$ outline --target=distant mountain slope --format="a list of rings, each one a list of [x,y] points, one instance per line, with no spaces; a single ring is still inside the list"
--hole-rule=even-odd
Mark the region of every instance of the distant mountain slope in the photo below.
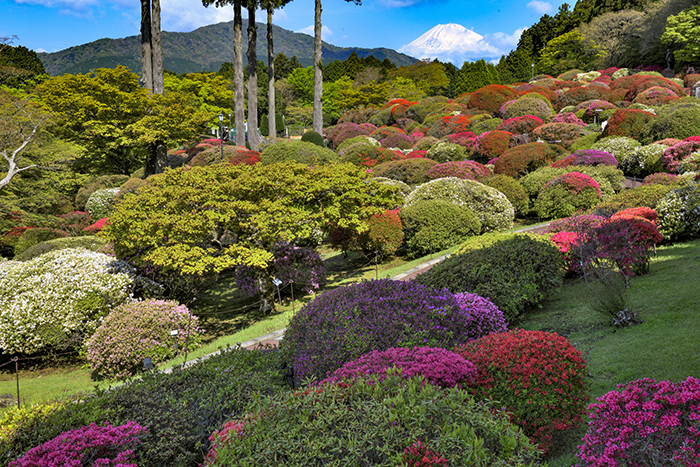
[[[233,21],[203,27],[187,33],[162,32],[164,63],[165,69],[180,73],[185,73],[205,71],[218,71],[222,62],[233,62]],[[141,69],[140,36],[130,36],[122,39],[103,39],[53,53],[42,53],[38,54],[48,73],[53,76],[69,73],[74,74],[87,72],[95,68],[123,65],[140,74]],[[307,66],[313,64],[313,37],[305,34],[293,32],[273,25],[274,48],[275,54],[282,53],[289,58],[295,55],[302,65]],[[380,60],[387,58],[399,67],[413,64],[417,59],[387,48],[344,48],[323,42],[323,63],[328,64],[336,60],[344,60],[354,51],[361,57],[373,55]],[[267,43],[265,35],[266,24],[256,23],[258,25],[257,58],[267,63]],[[243,19],[243,31],[247,30],[247,19]],[[247,43],[244,36],[244,53],[247,48]]]

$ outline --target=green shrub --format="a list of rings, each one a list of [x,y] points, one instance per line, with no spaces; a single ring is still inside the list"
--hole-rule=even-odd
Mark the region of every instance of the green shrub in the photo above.
[[[515,179],[506,175],[497,174],[487,178],[481,179],[481,183],[496,189],[505,195],[514,207],[516,213],[523,214],[527,213],[529,205],[529,197],[522,185]]]
[[[516,146],[505,151],[496,161],[494,169],[494,173],[505,175],[516,178],[530,173],[555,161],[561,155],[566,151],[560,146],[539,142],[534,142]]]
[[[385,162],[376,166],[372,169],[372,175],[379,177],[384,177],[401,181],[409,185],[415,185],[426,182],[430,179],[425,175],[430,169],[439,163],[431,159],[420,158],[402,160]]]
[[[399,195],[403,197],[408,196],[412,190],[411,186],[410,186],[402,181],[385,177],[381,177],[377,176],[378,177],[374,177],[367,179],[370,181],[375,181],[382,184],[390,186],[396,186],[399,190]]]
[[[82,236],[80,237],[73,237],[57,238],[39,243],[28,248],[14,258],[17,261],[28,261],[43,254],[56,250],[71,248],[83,248],[92,251],[99,251],[108,243],[103,239],[96,236]]]
[[[69,237],[68,233],[62,230],[43,227],[39,227],[26,230],[20,235],[14,247],[15,256],[19,256],[28,249],[46,241],[59,238]]]
[[[700,237],[700,185],[697,183],[693,183],[686,186],[674,189],[661,199],[655,207],[659,217],[659,230],[663,235],[665,239],[674,241],[692,239]]]
[[[602,134],[603,137],[614,136],[622,136],[639,139],[644,127],[656,118],[654,114],[640,110],[632,109],[616,109],[607,121],[607,124]]]
[[[517,117],[530,116],[534,116],[544,120],[554,114],[554,111],[549,100],[537,94],[527,94],[519,98],[513,102],[506,102],[501,108],[499,112],[504,119],[509,119]]]
[[[517,430],[500,414],[493,412],[489,405],[477,403],[466,390],[455,388],[442,390],[419,377],[403,380],[392,371],[385,380],[369,384],[363,379],[290,393],[260,403],[248,416],[227,426],[226,433],[219,434],[216,448],[210,452],[206,466],[251,465],[276,465],[283,459],[284,466],[295,467],[321,465],[390,467],[404,465],[470,465],[477,459],[485,465],[503,466],[538,465],[539,453],[524,435]],[[429,458],[444,460],[434,463],[424,463]]]
[[[412,149],[419,150],[428,150],[435,144],[439,141],[437,138],[430,136],[425,136],[417,141],[414,145]]]
[[[592,149],[592,147],[599,138],[600,134],[596,133],[592,133],[583,136],[578,139],[568,148],[572,151],[590,149]]]
[[[75,200],[75,205],[78,210],[85,210],[85,204],[93,193],[99,189],[110,188],[114,188],[118,187],[124,183],[129,179],[129,176],[123,175],[105,175],[97,178],[78,190]]]
[[[556,144],[568,149],[573,145],[575,141],[590,133],[585,127],[572,123],[550,123],[534,128],[530,139],[540,140]]]
[[[519,180],[529,197],[534,201],[537,197],[545,184],[557,177],[567,172],[568,168],[555,168],[547,166],[537,169],[537,170],[526,175]]]
[[[477,135],[481,135],[484,133],[496,130],[503,122],[503,120],[499,118],[481,118],[483,119],[474,118],[467,129]]]
[[[625,190],[625,177],[623,172],[619,169],[613,166],[597,165],[599,166],[574,166],[566,169],[569,171],[576,171],[585,174],[589,176],[599,183],[603,199]]]
[[[443,96],[434,96],[421,99],[413,105],[410,106],[406,111],[406,117],[423,123],[425,119],[429,114],[433,113],[443,105],[448,102],[448,98]]]
[[[340,156],[340,161],[344,163],[351,163],[359,166],[364,164],[368,161],[376,161],[378,155],[377,151],[378,147],[371,143],[367,142],[357,142],[345,148],[339,152]]]
[[[626,157],[636,148],[640,147],[642,145],[638,141],[632,138],[624,136],[609,136],[600,139],[592,145],[591,149],[604,151],[614,156],[619,164]]]
[[[368,135],[361,135],[355,137],[344,140],[337,148],[336,146],[336,150],[341,156],[343,153],[343,151],[357,143],[368,143],[378,147],[380,146],[380,142]]]
[[[664,171],[664,168],[661,159],[666,146],[659,144],[653,144],[645,146],[637,147],[625,154],[620,162],[620,167],[626,175],[634,177],[643,178],[651,174]]]
[[[466,292],[473,293],[489,299],[502,311],[507,321],[512,323],[518,319],[529,309],[539,305],[546,296],[561,285],[563,262],[559,249],[549,240],[541,236],[533,234],[498,234],[493,237],[490,245],[462,252],[465,248],[416,278],[414,282],[436,288],[447,288],[451,293]],[[478,244],[483,241],[479,236],[465,242],[469,244]]]
[[[672,104],[666,105],[660,108],[657,118],[650,121],[641,132],[640,136],[640,140],[646,144],[650,144],[656,141],[666,138],[675,138],[683,140],[691,136],[697,135],[700,127],[700,104],[689,101],[682,100]]]
[[[155,366],[177,356],[178,348],[183,352],[192,351],[201,345],[201,332],[197,317],[192,315],[186,307],[175,302],[151,299],[117,306],[103,319],[93,335],[86,341],[87,357],[91,370],[99,376],[122,379],[136,375],[142,371],[143,359],[149,356]],[[172,329],[178,331],[174,337],[171,333]]]
[[[655,210],[659,201],[676,187],[669,185],[645,185],[622,191],[610,199],[595,205],[594,211],[602,213],[612,213],[626,209],[645,206]]]
[[[461,206],[466,206],[473,210],[481,222],[482,232],[505,230],[513,227],[514,209],[507,197],[495,189],[474,181],[455,178],[443,178],[428,182],[417,187],[406,199],[406,206],[425,200],[434,199],[442,199]]]
[[[105,189],[101,189],[94,192],[87,201],[85,205],[86,211],[90,213],[91,217],[98,220],[103,218],[108,217],[116,201],[120,191],[120,188],[109,188]]]
[[[476,381],[469,384],[479,398],[497,401],[511,414],[511,421],[522,428],[523,432],[546,451],[552,446],[552,433],[567,430],[580,424],[585,411],[587,400],[588,374],[585,361],[580,352],[565,338],[553,333],[518,329],[505,333],[493,333],[471,342],[454,351],[476,365],[478,373]]]
[[[481,223],[474,212],[466,206],[460,206],[444,200],[434,199],[414,203],[400,210],[401,221],[403,226],[408,258],[414,258],[445,249],[462,242],[470,236],[478,235],[481,231]]]
[[[311,142],[295,141],[284,141],[272,145],[264,149],[260,157],[262,163],[266,165],[274,163],[279,163],[289,161],[294,161],[312,166],[327,165],[338,161],[338,155],[332,150],[321,147]]]
[[[314,131],[307,131],[302,135],[301,140],[303,142],[309,142],[321,147],[326,147],[322,135]]]
[[[534,204],[534,209],[538,216],[545,219],[569,217],[578,211],[593,207],[600,201],[601,193],[599,184],[590,177],[580,172],[569,172],[555,178],[543,186]]]
[[[467,158],[466,150],[462,145],[440,141],[432,146],[428,151],[426,157],[436,162],[443,163],[450,161],[461,161]]]

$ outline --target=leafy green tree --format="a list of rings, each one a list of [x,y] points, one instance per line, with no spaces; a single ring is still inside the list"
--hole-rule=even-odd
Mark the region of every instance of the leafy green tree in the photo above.
[[[274,63],[274,67],[275,79],[278,80],[288,77],[294,69],[298,68],[302,68],[302,65],[297,60],[296,56],[292,56],[289,60],[283,53],[279,53],[275,56]]]
[[[200,276],[223,271],[245,265],[262,272],[258,280],[265,299],[263,308],[267,310],[273,306],[272,267],[274,245],[281,241],[293,242],[316,237],[333,225],[361,232],[365,229],[367,217],[397,205],[399,199],[394,188],[367,180],[368,172],[348,164],[312,168],[306,164],[290,163],[248,166],[217,165],[199,168],[170,170],[154,178],[135,195],[127,195],[113,210],[106,233],[108,239],[114,243],[117,256],[134,258],[183,275]]]
[[[497,68],[492,63],[488,63],[483,59],[473,62],[469,62],[465,61],[459,72],[456,84],[456,94],[458,95],[469,92],[473,92],[485,86],[492,84],[500,84],[501,82]]]
[[[625,53],[626,48],[629,47],[631,40],[637,37],[637,28],[644,16],[643,12],[632,10],[622,10],[620,11],[606,13],[593,19],[589,24],[583,25],[579,28],[582,36],[589,43],[595,43],[601,55],[603,61],[598,68],[605,68],[618,65],[620,59]]]
[[[388,82],[389,90],[389,98],[392,99],[403,98],[412,101],[418,101],[426,96],[425,92],[422,90],[410,79],[399,76]]]
[[[43,64],[35,52],[22,46],[13,47],[11,44],[14,38],[12,37],[0,37],[0,85],[16,88],[32,87],[48,78]]]
[[[664,44],[673,44],[681,47],[674,51],[674,58],[681,63],[696,63],[700,58],[700,4],[684,10],[674,16],[669,16],[661,40]]]
[[[578,30],[573,30],[550,40],[542,52],[537,63],[537,69],[539,73],[551,74],[555,76],[571,69],[577,68],[590,71],[592,63],[601,55],[595,41],[584,38]]]
[[[288,83],[293,86],[299,101],[302,106],[312,105],[314,97],[314,72],[312,67],[305,68],[297,68],[292,71],[287,79]]]
[[[410,79],[424,92],[430,96],[441,94],[449,85],[450,81],[446,73],[445,65],[436,60],[432,61],[418,61],[411,65],[391,70],[388,74],[388,79],[393,79],[399,77]]]

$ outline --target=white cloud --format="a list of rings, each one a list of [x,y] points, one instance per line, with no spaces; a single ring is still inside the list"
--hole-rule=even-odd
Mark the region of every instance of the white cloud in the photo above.
[[[533,10],[539,14],[547,14],[553,12],[553,6],[549,3],[544,1],[536,0],[532,0],[525,6],[528,8]]]
[[[46,53],[47,51],[41,48],[38,48],[34,50],[36,51],[34,52],[39,53]]]
[[[321,38],[325,41],[329,39],[333,34],[330,28],[322,24],[321,34]],[[315,37],[314,26],[312,25],[305,28],[296,30],[293,32],[300,33],[309,35]]]
[[[214,6],[204,7],[200,2],[194,3],[190,0],[161,0],[161,26],[163,30],[179,32],[183,32],[190,31],[203,26],[215,23],[233,21],[233,9],[230,5],[220,8]],[[244,17],[247,16],[244,11]]]
[[[502,50],[504,49],[511,50],[516,47],[520,38],[522,34],[526,28],[523,27],[516,30],[510,35],[502,32],[498,32],[493,34],[488,34],[485,36],[485,40],[490,43]]]
[[[380,0],[380,4],[387,8],[401,8],[408,7],[420,2],[420,0]]]
[[[284,10],[284,9],[273,10],[273,24],[286,21],[289,19],[288,15]]]

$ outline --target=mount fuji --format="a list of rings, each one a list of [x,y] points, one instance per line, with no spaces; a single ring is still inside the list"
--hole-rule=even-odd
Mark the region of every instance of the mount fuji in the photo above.
[[[487,42],[483,36],[458,24],[450,23],[437,25],[410,43],[401,47],[399,52],[414,56],[422,59],[427,58],[432,59],[437,58],[443,61],[449,61],[460,67],[463,61],[473,59],[499,57],[503,52]]]

